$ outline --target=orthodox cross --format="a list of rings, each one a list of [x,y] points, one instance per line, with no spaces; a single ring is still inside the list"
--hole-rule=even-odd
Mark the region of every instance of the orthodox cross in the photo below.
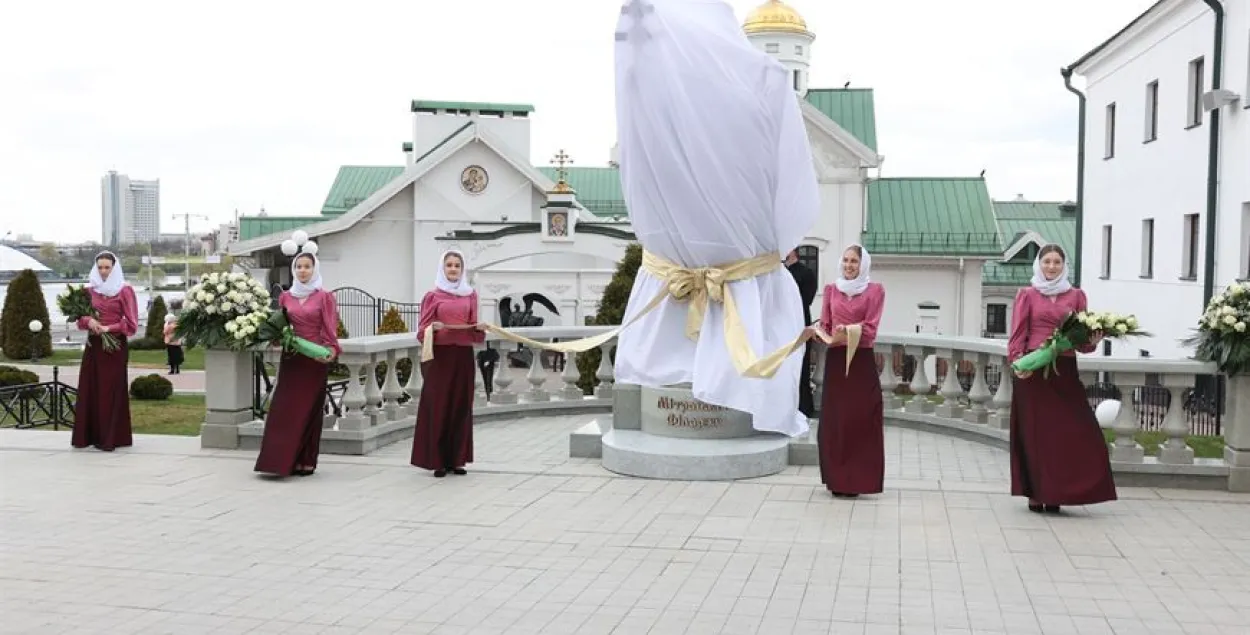
[[[561,192],[571,191],[567,181],[568,170],[566,166],[574,164],[572,158],[566,153],[564,149],[560,149],[553,158],[551,163],[556,166],[555,172],[557,177],[557,182],[554,191]]]

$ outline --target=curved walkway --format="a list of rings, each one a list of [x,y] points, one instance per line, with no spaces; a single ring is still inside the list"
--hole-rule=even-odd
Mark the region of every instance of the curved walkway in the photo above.
[[[306,633],[593,634],[605,633],[1059,634],[1236,633],[1250,625],[1250,497],[1213,492],[1124,489],[1119,502],[1052,516],[1033,515],[1008,495],[1006,453],[958,439],[888,428],[887,492],[845,502],[829,498],[810,467],[758,480],[724,483],[650,481],[609,475],[592,461],[567,459],[567,434],[587,417],[557,417],[482,424],[475,429],[478,460],[469,476],[435,479],[407,465],[408,443],[398,444],[368,457],[325,457],[317,476],[274,482],[251,473],[252,452],[200,452],[197,439],[143,437],[137,449],[109,454],[68,450],[66,433],[0,430],[0,628],[1,633]]]

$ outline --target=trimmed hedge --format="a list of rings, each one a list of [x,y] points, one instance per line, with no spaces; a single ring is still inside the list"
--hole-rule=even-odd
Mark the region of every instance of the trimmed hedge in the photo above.
[[[0,312],[0,346],[5,356],[11,359],[30,359],[33,353],[39,357],[49,357],[52,353],[50,326],[50,319],[42,289],[37,276],[32,270],[26,269],[21,272],[9,283],[2,312]],[[39,320],[44,325],[40,333],[32,333],[29,329],[30,321]]]
[[[136,377],[130,385],[130,396],[137,400],[167,400],[173,393],[173,385],[168,379],[156,374],[152,374]]]

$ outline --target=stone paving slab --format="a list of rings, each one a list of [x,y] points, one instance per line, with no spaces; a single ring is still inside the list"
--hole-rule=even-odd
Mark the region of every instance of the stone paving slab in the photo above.
[[[887,492],[853,501],[834,500],[824,491],[813,468],[798,468],[767,478],[728,483],[648,481],[611,475],[590,460],[567,459],[567,433],[588,421],[586,417],[554,417],[482,424],[475,429],[478,461],[468,476],[437,479],[407,465],[407,443],[364,457],[325,457],[316,476],[277,481],[252,474],[253,453],[199,450],[197,438],[139,437],[136,448],[111,454],[69,450],[66,432],[0,430],[0,633],[196,633],[701,634],[1204,634],[1245,632],[1250,619],[1250,495],[1123,488],[1121,501],[1050,516],[1034,515],[1007,494],[1005,452],[957,439],[887,428]]]

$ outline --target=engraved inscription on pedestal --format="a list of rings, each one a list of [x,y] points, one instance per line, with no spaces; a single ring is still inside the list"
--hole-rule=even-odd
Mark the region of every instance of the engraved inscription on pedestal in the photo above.
[[[703,402],[694,398],[689,388],[678,387],[658,388],[643,387],[641,391],[641,428],[643,432],[658,436],[700,439],[724,439],[749,437],[754,435],[750,414]]]

